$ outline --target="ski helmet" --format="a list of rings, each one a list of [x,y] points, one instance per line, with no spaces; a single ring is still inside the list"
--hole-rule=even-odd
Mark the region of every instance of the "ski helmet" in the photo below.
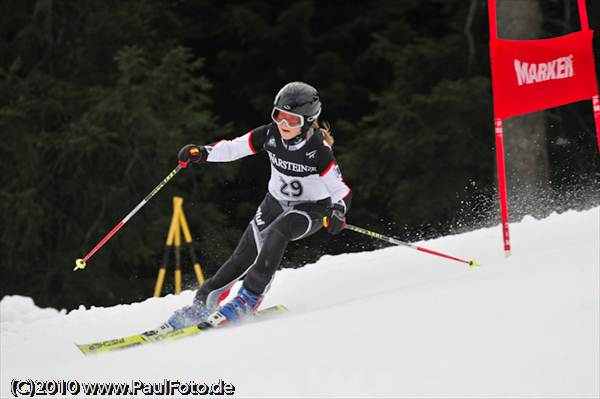
[[[273,121],[279,111],[297,115],[302,118],[302,130],[307,130],[310,126],[318,117],[322,109],[322,104],[317,90],[307,83],[297,81],[286,84],[282,87],[275,97],[272,115]]]

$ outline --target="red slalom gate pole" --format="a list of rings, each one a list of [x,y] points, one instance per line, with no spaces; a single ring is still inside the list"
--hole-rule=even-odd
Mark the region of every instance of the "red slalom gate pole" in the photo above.
[[[168,175],[125,217],[83,258],[75,261],[76,267],[72,270],[85,269],[87,260],[93,256],[110,238],[126,224],[128,220],[132,217],[161,189],[165,186],[167,182],[173,178],[181,169],[183,165],[179,165]]]
[[[595,95],[592,99],[594,117],[596,130],[598,146],[598,150],[600,151],[600,100],[598,95]]]
[[[467,264],[471,267],[476,267],[478,263],[474,260],[470,260],[470,261],[462,259],[429,249],[401,241],[394,238],[383,235],[366,229],[349,224],[346,224],[345,228],[377,239],[382,240],[395,245],[405,246],[423,252],[448,259]]]
[[[509,220],[507,198],[506,173],[505,170],[504,149],[503,130],[503,125],[502,120],[498,118],[495,121],[496,157],[499,194],[503,242],[505,257],[509,257],[511,249],[509,227]]]

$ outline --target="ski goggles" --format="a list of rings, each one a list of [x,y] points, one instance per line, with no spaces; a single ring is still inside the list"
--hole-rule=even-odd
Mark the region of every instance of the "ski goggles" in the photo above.
[[[296,128],[301,127],[305,124],[305,119],[303,115],[296,114],[276,107],[274,107],[272,111],[271,116],[272,120],[279,125],[280,124],[285,123],[288,128]]]

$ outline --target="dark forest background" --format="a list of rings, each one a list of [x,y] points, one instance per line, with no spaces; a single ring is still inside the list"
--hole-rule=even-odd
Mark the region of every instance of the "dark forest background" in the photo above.
[[[151,296],[171,215],[172,196],[181,196],[204,272],[210,276],[229,255],[266,191],[269,169],[264,153],[229,164],[211,164],[182,171],[89,261],[86,271],[72,272],[75,259],[83,256],[176,166],[176,152],[186,143],[206,144],[220,138],[232,138],[268,121],[276,90],[289,81],[304,80],[319,88],[324,106],[322,118],[331,121],[336,142],[334,149],[346,180],[355,193],[349,221],[410,242],[499,224],[488,43],[487,0],[453,0],[222,2],[195,0],[106,0],[102,1],[2,0],[0,8],[0,294],[30,295],[39,305],[66,308],[134,302]],[[534,140],[547,159],[545,174],[535,175],[544,190],[534,192],[520,186],[520,171],[508,170],[511,221],[519,220],[526,213],[540,218],[554,211],[589,207],[600,202],[600,165],[590,100],[538,113],[543,116],[542,139]],[[537,25],[540,39],[579,30],[576,0],[499,0],[518,12],[527,6]],[[382,244],[346,231],[332,238],[323,232],[290,246],[283,267],[299,267],[326,254],[376,249]],[[588,1],[590,27],[600,28],[600,2]],[[193,268],[184,262],[185,287],[194,288]],[[518,155],[519,148],[507,146],[507,162]],[[169,272],[164,292],[172,292],[173,282]],[[498,227],[498,251],[502,251]]]

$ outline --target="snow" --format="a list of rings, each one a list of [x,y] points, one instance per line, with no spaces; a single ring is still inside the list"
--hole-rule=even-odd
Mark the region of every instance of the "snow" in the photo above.
[[[282,303],[291,311],[268,320],[170,342],[86,357],[73,345],[133,334],[159,325],[177,308],[192,302],[193,291],[106,308],[83,308],[69,312],[37,308],[29,297],[7,296],[0,301],[1,373],[0,398],[12,397],[10,390],[12,379],[63,380],[110,382],[181,380],[212,383],[222,380],[235,385],[235,397],[576,397],[600,397],[600,207],[581,212],[569,211],[540,221],[530,217],[511,225],[512,256],[505,258],[502,252],[500,226],[424,242],[419,245],[463,258],[479,260],[480,267],[475,268],[403,247],[391,247],[377,251],[322,257],[318,262],[300,269],[279,271],[263,306]]]
[[[52,308],[40,308],[35,305],[33,299],[31,298],[18,295],[6,296],[0,300],[0,321],[4,331],[4,327],[10,325],[14,327],[13,323],[22,325],[39,320],[55,317],[66,314],[66,310],[59,311]]]

